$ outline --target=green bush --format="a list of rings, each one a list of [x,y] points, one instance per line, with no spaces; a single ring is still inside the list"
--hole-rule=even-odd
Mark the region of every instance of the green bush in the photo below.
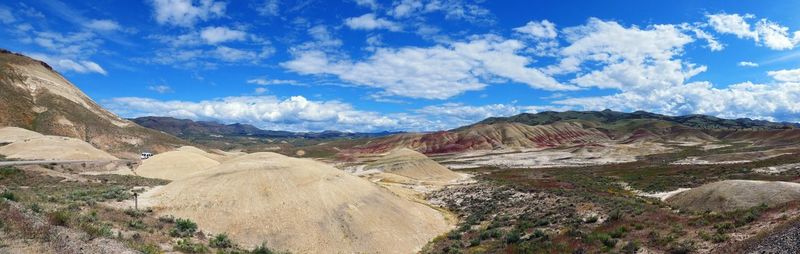
[[[0,194],[0,198],[3,198],[7,200],[13,201],[17,201],[17,197],[11,192],[7,190]]]
[[[609,213],[608,221],[616,221],[622,219],[623,215],[622,211],[620,209],[616,209]]]
[[[229,248],[233,246],[232,240],[225,233],[221,233],[210,239],[210,246],[216,248]]]
[[[48,219],[50,223],[50,224],[60,226],[68,226],[70,222],[73,215],[71,212],[63,210],[58,210],[48,214]]]
[[[585,222],[590,224],[593,223],[597,222],[598,221],[598,217],[594,216],[591,216],[587,218],[586,217]]]
[[[174,250],[180,251],[186,253],[205,253],[209,252],[209,250],[206,246],[201,243],[195,243],[193,242],[189,239],[179,239],[174,247]]]
[[[627,231],[627,228],[623,226],[619,227],[613,231],[608,234],[613,238],[620,238],[624,236]]]
[[[171,230],[170,235],[174,237],[187,237],[191,236],[196,232],[197,228],[197,224],[188,219],[185,219],[179,218],[177,219],[176,219],[174,228]]]
[[[128,224],[129,228],[139,230],[143,230],[147,228],[147,226],[142,220],[136,219],[138,220],[133,220],[128,222]]]
[[[133,248],[144,254],[158,254],[162,253],[160,248],[156,245],[152,244],[142,243],[140,244],[133,244]]]
[[[85,223],[81,223],[80,228],[89,235],[91,239],[102,237],[106,238],[110,238],[114,235],[113,234],[109,225],[105,224]]]
[[[511,231],[507,233],[505,239],[506,243],[515,243],[519,241],[521,236],[520,237],[520,232],[517,230],[511,230]]]
[[[266,243],[262,243],[262,244],[251,251],[249,252],[252,254],[274,254],[277,253],[273,251],[269,248],[268,248]]]

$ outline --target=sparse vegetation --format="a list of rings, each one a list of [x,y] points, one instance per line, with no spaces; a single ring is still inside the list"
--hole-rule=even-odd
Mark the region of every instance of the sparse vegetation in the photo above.
[[[183,239],[179,239],[176,243],[173,248],[178,251],[180,251],[186,253],[205,253],[209,252],[209,251],[208,247],[207,247],[201,243],[196,243],[189,239],[189,238],[185,238]]]
[[[210,239],[209,245],[214,248],[229,248],[233,247],[233,245],[232,241],[228,236],[227,234],[223,233],[217,235]]]
[[[175,220],[175,224],[171,231],[170,230],[170,235],[174,237],[187,237],[192,236],[196,232],[197,228],[197,224],[188,219],[179,218]]]

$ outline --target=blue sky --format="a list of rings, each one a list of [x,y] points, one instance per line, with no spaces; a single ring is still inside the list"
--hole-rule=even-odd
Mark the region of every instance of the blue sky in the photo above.
[[[248,1],[192,0],[96,1],[35,0],[0,3],[1,46],[48,62],[100,104],[125,117],[158,115],[205,120],[249,123],[267,129],[302,131],[336,130],[353,131],[377,131],[388,130],[427,131],[452,128],[490,117],[548,110],[643,110],[674,115],[698,113],[734,118],[745,117],[782,121],[800,121],[800,36],[799,3],[795,1],[667,1],[561,1],[373,0],[313,1],[254,0]]]

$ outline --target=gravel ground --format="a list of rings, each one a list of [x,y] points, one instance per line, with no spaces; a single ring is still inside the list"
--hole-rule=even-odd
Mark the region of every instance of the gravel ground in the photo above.
[[[797,222],[787,228],[774,233],[766,237],[749,248],[746,249],[746,253],[757,254],[766,254],[789,253],[800,253],[800,222]]]

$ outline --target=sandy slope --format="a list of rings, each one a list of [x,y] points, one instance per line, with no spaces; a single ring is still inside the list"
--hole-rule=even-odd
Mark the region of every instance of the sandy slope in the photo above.
[[[38,138],[45,136],[36,132],[21,128],[15,127],[4,127],[0,129],[0,143],[10,143],[27,139]]]
[[[182,180],[177,180],[163,187],[147,193],[143,196],[144,202],[152,205],[160,214],[169,214],[194,220],[205,230],[214,233],[228,232],[240,245],[251,246],[267,241],[270,247],[300,253],[409,253],[417,251],[432,238],[447,231],[449,227],[441,213],[425,205],[406,200],[368,181],[346,173],[326,164],[308,159],[297,159],[273,153],[256,153],[238,157],[227,161],[218,166]]]
[[[394,150],[372,162],[367,164],[364,168],[365,171],[374,170],[387,173],[391,173],[421,181],[450,182],[463,178],[462,176],[450,170],[420,153],[406,148]]]
[[[189,146],[184,146],[174,151],[158,154],[148,159],[142,161],[142,164],[134,170],[137,175],[150,178],[156,178],[170,180],[175,180],[184,178],[220,164],[218,160],[225,158],[220,155],[211,154],[197,148]]]
[[[763,204],[771,206],[776,205],[790,201],[800,199],[800,184],[790,182],[768,181],[738,180],[727,180],[707,184],[676,194],[671,197],[666,199],[666,202],[675,207],[688,210],[703,211],[709,210],[714,211],[730,211],[740,209],[745,209]]]
[[[117,158],[107,153],[96,148],[90,144],[80,140],[73,138],[57,136],[46,136],[35,132],[13,127],[0,128],[0,140],[9,141],[15,141],[10,144],[4,146],[0,146],[0,154],[10,158],[29,160],[117,160]]]

